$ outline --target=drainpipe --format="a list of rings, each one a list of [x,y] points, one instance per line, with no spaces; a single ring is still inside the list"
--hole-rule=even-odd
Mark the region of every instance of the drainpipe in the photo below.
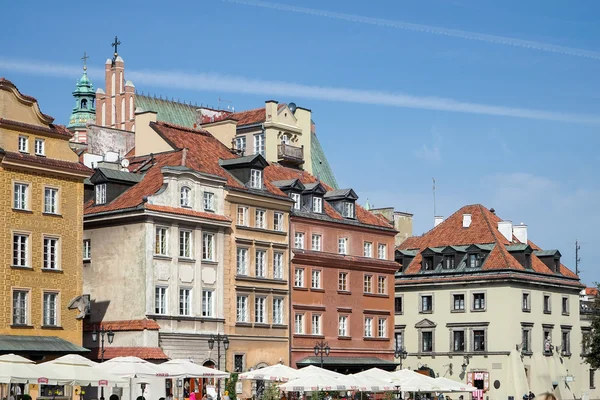
[[[293,326],[294,320],[292,308],[292,280],[293,276],[291,268],[292,264],[292,238],[291,234],[292,230],[292,208],[291,206],[288,215],[288,247],[289,251],[288,264],[288,327],[289,353],[288,359],[289,361],[289,366],[292,367],[292,346]]]

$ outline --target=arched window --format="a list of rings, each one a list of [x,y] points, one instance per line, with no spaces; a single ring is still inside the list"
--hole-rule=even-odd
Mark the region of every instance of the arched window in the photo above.
[[[191,205],[191,190],[189,187],[185,186],[181,188],[180,195],[180,206],[183,207],[190,207]]]
[[[83,109],[87,109],[87,101],[86,99],[82,99],[81,102],[81,108]]]

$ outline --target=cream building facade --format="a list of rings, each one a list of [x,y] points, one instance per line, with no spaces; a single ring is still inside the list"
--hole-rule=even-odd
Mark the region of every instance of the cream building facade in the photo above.
[[[579,292],[582,286],[577,276],[561,264],[558,250],[543,250],[527,239],[527,227],[502,220],[481,205],[465,206],[423,236],[410,238],[400,246],[396,256],[402,267],[396,279],[396,347],[407,351],[407,358],[402,360],[403,366],[471,384],[483,390],[485,399],[521,398],[526,393],[552,392],[559,398],[598,398],[599,394],[590,380],[592,374],[582,361],[582,334],[579,309]]]

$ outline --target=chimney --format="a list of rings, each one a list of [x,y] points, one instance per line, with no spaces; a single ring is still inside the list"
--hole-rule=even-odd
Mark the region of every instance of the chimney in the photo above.
[[[267,100],[265,103],[266,121],[271,121],[275,122],[277,121],[278,111],[278,102],[274,100]]]
[[[471,214],[465,214],[467,213],[463,214],[463,228],[466,228],[470,227],[472,219],[472,218]]]
[[[528,226],[523,223],[519,224],[521,225],[515,225],[513,228],[513,233],[514,235],[521,243],[526,244],[528,243],[528,238],[527,227]]]
[[[512,243],[512,221],[507,220],[505,221],[499,221],[498,224],[498,229],[503,236],[510,242]]]
[[[434,227],[438,226],[438,225],[444,221],[444,217],[442,216],[435,216],[434,219]]]

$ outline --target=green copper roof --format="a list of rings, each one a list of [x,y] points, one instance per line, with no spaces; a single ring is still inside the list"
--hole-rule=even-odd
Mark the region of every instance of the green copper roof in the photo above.
[[[312,137],[311,144],[311,155],[312,163],[313,175],[334,189],[338,189],[338,185],[335,177],[327,159],[323,149],[318,139],[316,134],[311,133]]]
[[[135,108],[144,111],[152,111],[157,112],[157,120],[186,127],[192,128],[196,122],[196,112],[197,106],[143,95],[136,94],[135,101]]]
[[[71,92],[75,100],[75,107],[74,107],[67,127],[71,129],[75,128],[86,129],[87,123],[91,123],[95,122],[95,107],[94,103],[95,99],[95,94],[93,84],[87,75],[87,71],[84,69],[83,75],[77,82],[75,91]]]

